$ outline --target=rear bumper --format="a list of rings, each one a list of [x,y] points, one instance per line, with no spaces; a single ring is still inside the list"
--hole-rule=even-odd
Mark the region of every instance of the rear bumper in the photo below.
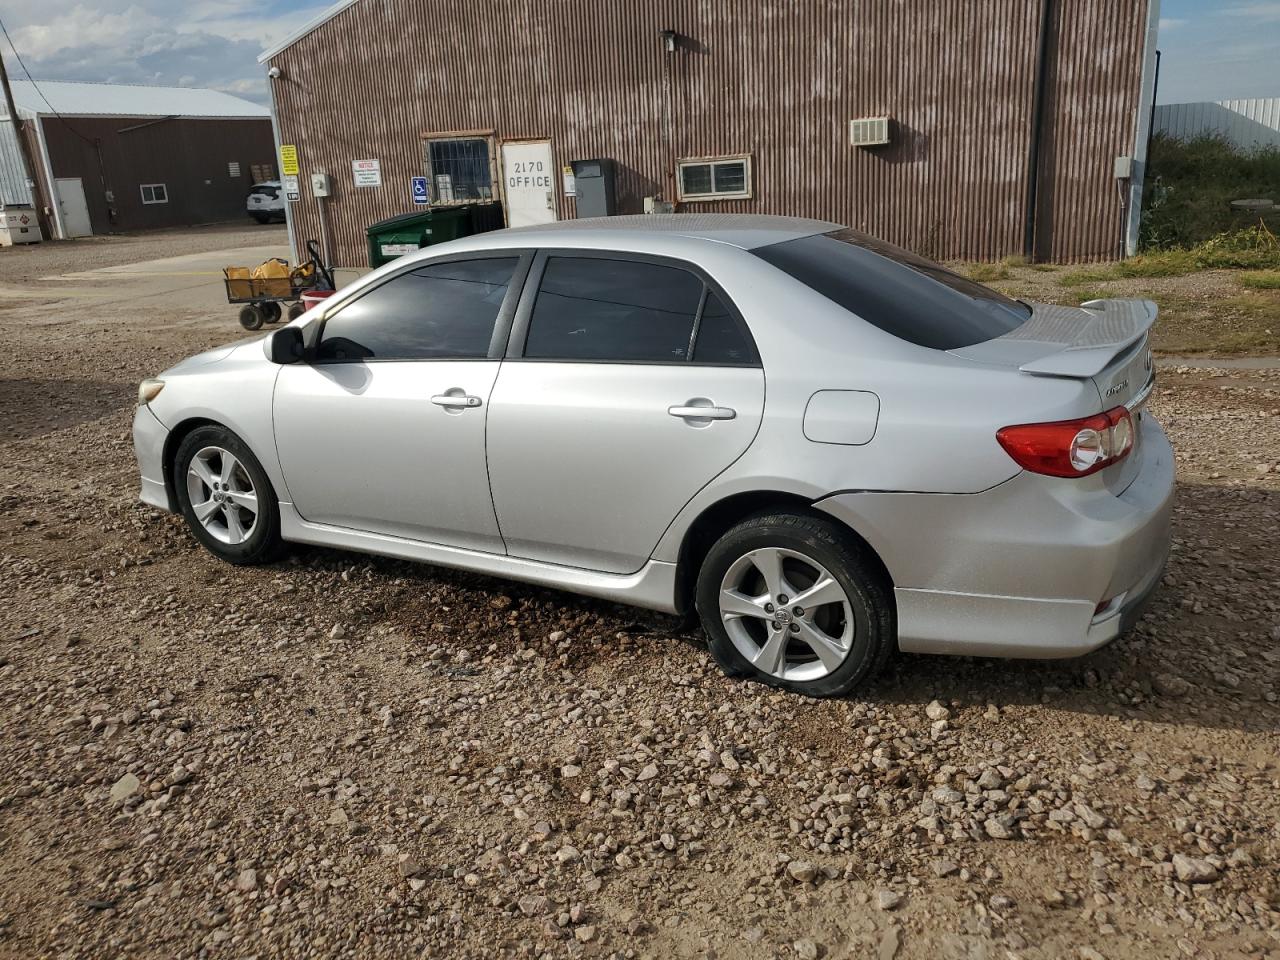
[[[1159,582],[1169,550],[1174,471],[1172,448],[1153,416],[1142,417],[1141,464],[1133,482],[1119,496],[1107,490],[1101,476],[1065,481],[1024,473],[986,492],[970,495],[855,493],[836,495],[815,505],[859,531],[879,554],[894,579],[900,649],[910,652],[1041,658],[1083,655],[1113,640],[1137,620],[1146,601]]]

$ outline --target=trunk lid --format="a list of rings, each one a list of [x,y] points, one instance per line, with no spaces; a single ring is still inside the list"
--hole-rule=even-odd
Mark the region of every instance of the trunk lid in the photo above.
[[[1154,368],[1149,343],[1149,332],[1156,319],[1158,307],[1151,300],[1092,300],[1077,307],[1032,303],[1032,316],[1018,328],[993,340],[948,351],[953,355],[977,362],[1013,367],[1030,376],[1091,380],[1098,392],[1097,412],[1124,405],[1134,416],[1135,442],[1131,455],[1101,473],[1111,490],[1121,493],[1138,473],[1142,409],[1154,383]]]

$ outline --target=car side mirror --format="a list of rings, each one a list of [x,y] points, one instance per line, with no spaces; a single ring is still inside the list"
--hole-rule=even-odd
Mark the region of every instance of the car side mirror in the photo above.
[[[265,351],[268,358],[271,362],[282,365],[295,363],[302,360],[305,352],[305,344],[301,328],[294,326],[287,326],[274,331],[266,338]]]

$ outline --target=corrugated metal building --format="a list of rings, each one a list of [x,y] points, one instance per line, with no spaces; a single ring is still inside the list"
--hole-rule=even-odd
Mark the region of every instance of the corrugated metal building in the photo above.
[[[295,240],[321,236],[321,202],[339,263],[364,261],[364,226],[414,208],[411,179],[426,176],[432,201],[500,199],[512,224],[579,214],[563,169],[573,161],[607,158],[616,166],[616,213],[641,213],[649,196],[675,202],[677,211],[757,212],[818,217],[846,223],[936,258],[992,259],[1021,254],[1067,262],[1107,258],[1135,242],[1152,91],[1158,0],[775,0],[753,3],[634,0],[592,5],[560,0],[481,0],[449,6],[427,0],[344,0],[260,58],[269,69],[279,139],[299,150],[300,200],[289,205]],[[888,143],[855,146],[852,120],[888,117],[887,130],[866,124],[858,131]],[[310,194],[308,174],[328,173],[332,196],[322,201]]]
[[[275,154],[268,111],[260,105],[210,89],[44,81],[12,81],[14,99],[32,147],[45,197],[52,201],[49,216],[56,236],[67,237],[245,218],[245,196],[256,180],[275,178]],[[15,132],[0,99],[0,198],[9,203],[32,203],[31,192],[23,176]]]
[[[1280,146],[1280,98],[1266,98],[1171,104],[1158,105],[1155,110],[1155,128],[1157,132],[1181,139],[1188,139],[1207,134],[1220,135],[1237,146],[1247,150],[1271,146]]]

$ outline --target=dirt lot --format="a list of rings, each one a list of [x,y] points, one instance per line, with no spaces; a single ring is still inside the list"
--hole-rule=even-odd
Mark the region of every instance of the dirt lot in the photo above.
[[[231,569],[199,550],[177,519],[138,506],[129,428],[136,382],[189,353],[240,335],[225,305],[200,317],[107,302],[86,312],[28,299],[0,304],[4,482],[0,495],[0,958],[498,956],[1000,958],[1280,957],[1280,371],[1167,368],[1153,403],[1180,453],[1175,551],[1162,589],[1136,633],[1081,661],[1044,663],[905,657],[859,698],[815,703],[720,678],[696,637],[638,611],[476,576],[310,548],[269,569]]]

